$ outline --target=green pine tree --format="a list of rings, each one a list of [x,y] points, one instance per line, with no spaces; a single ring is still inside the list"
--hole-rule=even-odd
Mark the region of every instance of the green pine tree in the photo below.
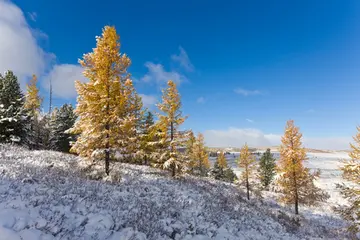
[[[0,73],[0,143],[7,143],[26,144],[26,125],[29,119],[24,108],[24,96],[21,91],[19,83],[17,78],[12,71],[7,71],[3,77]]]
[[[63,152],[69,152],[71,147],[70,144],[71,142],[75,141],[75,135],[66,131],[73,127],[77,117],[75,113],[74,114],[74,109],[72,105],[68,104],[64,104],[60,109],[55,109],[51,117],[50,124],[50,149]]]
[[[141,134],[140,132],[141,139],[141,143],[142,159],[143,159],[142,163],[145,165],[149,165],[152,161],[153,154],[155,151],[155,145],[152,143],[156,141],[155,137],[155,133],[153,129],[155,125],[154,120],[154,116],[152,112],[147,110],[143,117],[141,123]]]
[[[228,182],[233,182],[237,179],[236,175],[230,167],[228,166],[226,158],[224,152],[220,151],[222,152],[219,153],[213,168],[211,171],[211,174],[215,179]]]
[[[260,178],[261,183],[264,188],[267,188],[273,180],[276,173],[276,165],[275,160],[276,160],[270,150],[271,149],[267,149],[266,152],[264,152],[261,158],[260,158],[258,171]]]

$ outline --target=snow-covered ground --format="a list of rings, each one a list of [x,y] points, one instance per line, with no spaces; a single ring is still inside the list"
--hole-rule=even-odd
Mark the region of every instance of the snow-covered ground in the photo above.
[[[117,163],[112,165],[111,178],[103,178],[102,165],[95,164],[91,167],[79,158],[71,155],[48,151],[29,151],[19,148],[0,145],[0,240],[67,239],[110,239],[114,240],[173,239],[195,240],[216,239],[347,239],[344,222],[331,212],[316,212],[309,208],[298,219],[291,214],[291,209],[280,206],[271,198],[266,198],[262,201],[254,199],[247,201],[243,192],[235,185],[212,180],[186,176],[179,179],[171,179],[166,172],[148,167]]]
[[[321,173],[320,177],[317,181],[316,184],[320,187],[328,192],[330,196],[328,203],[331,203],[333,207],[337,204],[342,204],[345,202],[339,193],[338,189],[336,189],[336,184],[344,182],[341,176],[341,172],[339,168],[342,166],[344,160],[350,159],[347,152],[337,152],[333,152],[325,153],[308,153],[307,156],[308,160],[304,162],[305,166],[313,170],[320,169]],[[242,169],[238,167],[236,161],[239,156],[239,152],[232,152],[226,156],[229,166],[231,166],[236,174],[239,176],[242,171]],[[279,152],[274,151],[273,153],[275,158],[279,160]],[[217,158],[213,157],[210,159],[213,164]],[[261,156],[257,156],[258,160]]]

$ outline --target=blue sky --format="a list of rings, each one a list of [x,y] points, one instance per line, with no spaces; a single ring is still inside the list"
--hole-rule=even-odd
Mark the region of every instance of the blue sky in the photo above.
[[[7,35],[0,42],[0,71],[11,68],[26,80],[32,71],[38,74],[44,96],[48,95],[46,87],[49,77],[54,81],[56,99],[54,104],[59,105],[65,102],[75,103],[74,78],[81,79],[81,71],[76,62],[85,53],[90,52],[95,45],[95,36],[100,35],[103,25],[114,25],[121,37],[122,51],[132,59],[131,73],[136,82],[138,92],[145,95],[144,99],[151,109],[162,94],[160,90],[168,77],[180,83],[179,89],[182,95],[183,112],[190,117],[183,126],[205,134],[208,145],[219,146],[241,146],[245,141],[254,146],[277,145],[287,119],[293,119],[303,132],[305,145],[313,148],[346,149],[360,122],[359,100],[360,72],[360,1],[354,0],[289,1],[285,0],[264,1],[101,1],[38,0],[34,1],[19,0],[11,2],[0,0],[0,12],[5,12],[0,18],[0,36]],[[21,56],[15,49],[24,49],[26,56]],[[46,99],[43,107],[48,108]]]

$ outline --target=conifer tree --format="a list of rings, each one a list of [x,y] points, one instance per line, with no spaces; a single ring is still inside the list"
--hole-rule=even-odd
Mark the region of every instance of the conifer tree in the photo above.
[[[260,178],[261,183],[265,189],[266,188],[267,188],[273,180],[276,173],[276,166],[275,159],[269,148],[263,154],[259,162],[259,168],[258,170]]]
[[[44,141],[45,141],[44,137],[46,131],[45,127],[46,127],[47,120],[46,116],[42,116],[40,111],[41,109],[42,99],[39,94],[39,90],[37,86],[37,78],[35,74],[30,81],[26,86],[27,90],[25,97],[25,101],[24,108],[29,113],[30,118],[27,135],[27,143],[30,149],[41,149],[45,148],[44,145]]]
[[[12,71],[6,71],[4,78],[0,73],[0,143],[8,143],[25,144],[26,127],[28,119],[28,117],[23,107],[24,103],[24,97],[21,91],[19,83],[17,78]]]
[[[207,151],[206,150],[204,142],[204,137],[200,132],[192,145],[191,155],[190,156],[190,160],[192,168],[192,173],[196,175],[202,176],[206,176],[210,168],[210,164]]]
[[[252,156],[251,152],[250,152],[247,144],[245,144],[241,149],[238,163],[239,167],[244,169],[243,170],[241,176],[242,179],[245,183],[247,191],[247,199],[250,200],[250,178],[252,177],[255,166],[256,159]]]
[[[167,89],[163,90],[162,102],[158,106],[159,110],[164,114],[159,114],[158,130],[157,133],[160,138],[160,140],[162,147],[159,153],[159,162],[155,165],[159,165],[166,169],[171,170],[172,176],[175,177],[177,173],[180,173],[184,171],[186,167],[186,159],[183,155],[178,152],[178,148],[184,145],[183,138],[181,134],[178,130],[179,126],[185,121],[185,117],[182,116],[181,107],[181,102],[180,95],[177,89],[175,82],[169,80]]]
[[[46,113],[40,113],[38,117],[37,118],[37,125],[35,129],[37,129],[36,134],[37,132],[36,138],[38,149],[51,149],[50,144],[50,135],[51,131],[50,126],[50,115]]]
[[[302,135],[299,130],[299,128],[294,125],[294,121],[289,120],[286,125],[284,136],[281,138],[282,143],[280,149],[279,174],[279,178],[277,182],[282,190],[283,194],[280,200],[286,204],[294,204],[295,212],[297,215],[299,212],[299,204],[310,205],[315,205],[320,201],[324,201],[330,196],[329,195],[314,185],[314,180],[319,177],[320,173],[319,171],[310,174],[310,169],[303,166],[303,163],[306,159],[306,150],[302,147],[302,143],[301,141]]]
[[[129,58],[124,54],[120,54],[120,45],[119,38],[114,27],[106,26],[103,30],[101,37],[96,37],[96,46],[91,53],[85,54],[82,60],[79,61],[84,69],[84,76],[90,80],[86,83],[76,82],[76,87],[78,94],[77,105],[75,111],[79,118],[71,132],[75,134],[79,134],[76,143],[72,146],[71,151],[75,152],[84,157],[91,157],[95,150],[100,150],[104,151],[105,159],[105,174],[109,174],[110,151],[123,147],[124,139],[124,134],[128,129],[127,123],[123,121],[126,114],[127,104],[129,93],[126,92],[125,85],[129,78],[127,70],[131,63]]]
[[[348,181],[352,183],[352,186],[348,186],[344,184],[337,184],[337,187],[340,191],[343,196],[348,202],[349,204],[345,206],[339,206],[335,209],[343,218],[351,223],[349,227],[349,231],[355,234],[360,231],[360,181],[360,128],[358,125],[357,130],[357,134],[353,137],[354,143],[351,143],[350,146],[352,150],[349,154],[351,160],[345,161],[343,167],[341,167],[343,179]]]
[[[215,179],[224,181],[231,182],[235,181],[237,178],[235,174],[232,169],[228,166],[227,161],[225,155],[223,151],[219,151],[221,152],[218,154],[217,153],[217,158],[213,168],[211,171],[211,174]]]
[[[190,130],[188,134],[188,138],[186,142],[186,155],[188,162],[188,170],[190,173],[194,173],[196,164],[196,157],[195,157],[193,152],[194,148],[194,145],[196,141],[196,138],[192,130]]]
[[[143,157],[143,164],[148,165],[152,162],[152,158],[154,153],[155,153],[155,147],[154,142],[156,142],[154,127],[155,127],[154,119],[154,115],[151,111],[147,111],[144,115],[142,119],[141,130],[140,137],[141,135],[141,146],[140,148],[143,153],[142,155]]]
[[[24,107],[29,111],[32,116],[38,116],[38,115],[40,112],[40,108],[42,103],[42,99],[39,94],[39,90],[37,86],[37,79],[36,75],[33,75],[31,80],[29,84],[27,84],[27,91],[26,96],[25,103]]]
[[[141,146],[141,138],[140,134],[141,128],[141,121],[143,117],[144,112],[142,109],[143,106],[141,98],[136,92],[132,82],[130,79],[127,79],[124,84],[124,97],[126,102],[124,112],[122,116],[120,127],[121,135],[122,137],[120,149],[122,149],[123,160],[130,162],[137,163],[141,163],[143,155],[143,151],[140,150]]]
[[[75,142],[75,136],[67,131],[73,127],[77,117],[71,104],[65,104],[59,108],[61,109],[54,109],[51,116],[50,121],[50,140],[49,138],[50,144],[50,149],[63,152],[70,152],[70,142]]]
[[[221,151],[218,155],[216,161],[214,165],[214,168],[212,172],[214,176],[214,178],[219,180],[220,179],[224,179],[225,173],[225,169],[229,168],[228,167],[227,160],[226,160],[224,152]]]

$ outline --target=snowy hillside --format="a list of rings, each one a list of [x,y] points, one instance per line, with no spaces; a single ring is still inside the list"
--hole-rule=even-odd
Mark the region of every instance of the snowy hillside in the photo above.
[[[0,145],[0,240],[67,239],[110,239],[114,240],[173,239],[196,240],[219,239],[346,239],[344,222],[331,213],[306,211],[305,217],[301,215],[298,224],[288,208],[280,207],[273,199],[266,199],[262,202],[253,199],[249,202],[245,199],[245,195],[234,185],[207,179],[203,179],[187,176],[177,180],[169,178],[166,172],[143,166],[116,163],[111,165],[111,179],[91,180],[103,176],[102,165],[88,166],[80,159],[71,155],[48,151],[29,151],[19,148]],[[119,182],[116,176],[121,176]]]

